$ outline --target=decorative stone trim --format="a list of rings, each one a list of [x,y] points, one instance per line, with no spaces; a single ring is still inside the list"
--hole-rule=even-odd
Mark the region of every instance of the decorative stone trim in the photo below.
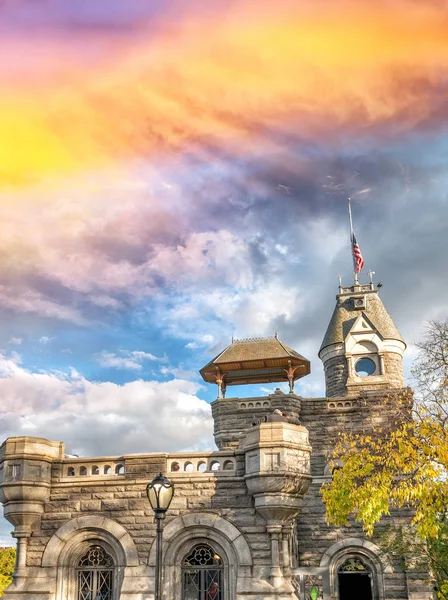
[[[262,399],[264,400],[252,400],[248,401],[240,402],[238,406],[239,409],[249,409],[251,410],[264,408],[264,409],[272,407],[270,401],[266,400]]]
[[[86,531],[99,533],[104,532],[108,534],[119,543],[125,557],[125,566],[138,566],[139,562],[137,550],[131,536],[123,526],[109,518],[98,516],[81,516],[69,521],[59,528],[53,535],[48,542],[43,555],[42,562],[42,567],[57,567],[61,554],[65,547],[78,533]]]
[[[319,566],[328,568],[330,589],[330,598],[336,600],[338,597],[338,568],[349,558],[354,558],[361,557],[371,570],[373,586],[373,600],[384,600],[385,596],[384,591],[384,574],[393,572],[392,566],[384,557],[380,558],[381,552],[379,548],[373,543],[367,540],[358,538],[347,538],[332,545],[324,554]]]
[[[213,513],[191,513],[175,519],[166,525],[163,532],[165,551],[169,553],[169,547],[175,540],[178,536],[187,531],[190,539],[194,539],[195,529],[199,534],[199,530],[203,529],[208,530],[208,534],[212,540],[215,536],[222,537],[231,545],[236,553],[237,562],[240,567],[252,566],[252,557],[250,548],[244,536],[238,528],[229,521]],[[156,541],[154,540],[150,552],[148,562],[149,566],[155,566],[156,556]]]
[[[372,555],[381,563],[383,572],[386,573],[392,573],[393,569],[389,561],[381,555],[381,551],[378,546],[366,539],[354,538],[347,538],[334,544],[326,550],[320,562],[320,567],[328,567],[332,561],[332,560],[341,550],[345,550],[351,548],[356,548],[356,550],[363,549]],[[379,556],[382,556],[380,561]]]
[[[353,408],[355,402],[351,401],[343,400],[339,400],[337,401],[333,401],[327,402],[327,408],[330,409],[334,410],[349,409]]]

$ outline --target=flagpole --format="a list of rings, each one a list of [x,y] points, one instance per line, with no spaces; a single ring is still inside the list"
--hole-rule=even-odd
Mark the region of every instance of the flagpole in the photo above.
[[[353,250],[353,225],[352,221],[351,204],[351,200],[349,196],[348,199],[348,209],[349,213],[350,231],[350,245],[352,256],[354,281],[355,285],[359,283],[358,276],[356,268],[356,264],[354,255]]]

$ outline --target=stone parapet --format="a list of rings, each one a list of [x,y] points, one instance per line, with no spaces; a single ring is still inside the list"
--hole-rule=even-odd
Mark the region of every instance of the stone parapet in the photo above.
[[[255,421],[263,419],[277,410],[287,413],[291,419],[300,420],[301,398],[294,394],[285,394],[278,389],[274,393],[264,397],[246,398],[220,398],[211,403],[214,426],[214,435],[216,444],[220,450],[239,448],[242,437]]]

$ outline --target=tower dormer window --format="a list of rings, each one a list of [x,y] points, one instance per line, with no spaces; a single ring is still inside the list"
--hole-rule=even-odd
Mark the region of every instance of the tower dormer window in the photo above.
[[[370,376],[375,374],[377,368],[375,362],[371,358],[363,357],[356,362],[355,367],[356,374],[362,377]]]

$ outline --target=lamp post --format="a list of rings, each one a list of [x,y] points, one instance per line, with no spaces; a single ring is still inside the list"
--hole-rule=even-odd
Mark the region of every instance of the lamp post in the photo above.
[[[156,522],[156,563],[155,586],[155,600],[161,600],[161,576],[162,572],[161,568],[162,556],[162,542],[163,520],[172,500],[174,493],[174,486],[169,479],[160,473],[147,485],[146,491],[148,499],[155,516]]]

